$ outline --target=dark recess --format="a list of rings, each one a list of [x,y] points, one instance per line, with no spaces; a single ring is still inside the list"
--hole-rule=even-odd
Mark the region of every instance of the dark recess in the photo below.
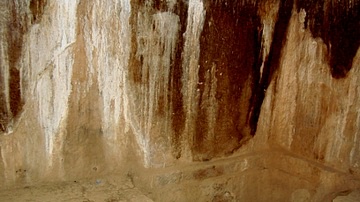
[[[178,36],[178,40],[176,44],[175,57],[171,64],[170,73],[170,79],[169,84],[170,82],[169,91],[170,98],[172,105],[172,127],[174,132],[174,136],[172,138],[173,151],[173,155],[176,159],[181,157],[181,135],[183,131],[184,127],[185,119],[185,115],[183,107],[183,98],[181,90],[182,90],[182,82],[181,80],[183,72],[182,71],[182,54],[184,46],[184,38],[183,36],[186,31],[187,23],[187,16],[188,4],[183,1],[178,1],[175,7],[175,14],[179,15],[180,21],[180,25],[181,25]]]
[[[219,109],[216,113],[215,138],[210,140],[207,136],[209,127],[207,113],[208,107],[205,103],[207,99],[205,89],[205,85],[199,85],[200,93],[199,110],[196,122],[196,133],[193,146],[194,160],[208,160],[214,157],[230,154],[235,150],[241,146],[240,143],[243,138],[250,135],[245,129],[247,126],[239,120],[246,119],[250,96],[243,100],[241,95],[245,89],[250,89],[254,93],[255,82],[254,78],[258,77],[259,65],[255,65],[258,61],[261,49],[261,23],[257,11],[258,4],[248,3],[242,4],[241,1],[223,0],[220,1],[205,1],[206,17],[200,40],[199,79],[199,83],[205,83],[206,73],[211,71],[212,66],[215,65],[216,69],[217,88],[215,97],[218,103]],[[245,84],[250,77],[252,80],[251,84]]]
[[[31,21],[32,23],[36,23],[40,21],[44,11],[44,8],[47,2],[47,0],[31,0],[30,3],[29,7],[32,14],[32,18]]]
[[[275,78],[275,74],[279,66],[282,49],[285,43],[288,26],[293,6],[293,0],[282,0],[280,3],[278,15],[278,19],[275,25],[273,39],[268,57],[265,59],[264,64],[263,75],[260,81],[259,72],[261,62],[258,62],[256,69],[258,71],[255,75],[257,76],[254,84],[253,91],[251,99],[251,103],[249,111],[248,122],[250,126],[252,135],[255,135],[256,130],[261,108],[265,95],[265,93],[271,81]]]
[[[328,55],[327,59],[331,69],[332,76],[337,79],[346,77],[347,73],[351,70],[353,60],[360,44],[360,1],[358,0],[327,1],[323,0],[297,0],[297,10],[305,9],[306,13],[306,17],[305,26],[311,30],[313,37],[321,37],[328,49]]]
[[[131,2],[131,10],[132,10],[130,18],[130,22],[129,23],[134,26],[131,30],[131,50],[129,62],[129,76],[131,80],[135,83],[141,83],[142,78],[142,74],[141,67],[143,62],[143,58],[142,57],[138,60],[136,56],[137,44],[137,40],[136,36],[137,32],[136,33],[137,26],[136,28],[137,22],[137,12],[141,12],[139,10],[143,0],[135,0]]]
[[[11,68],[10,71],[10,87],[9,85],[10,91],[10,109],[13,116],[14,117],[18,115],[22,108],[23,103],[22,102],[20,84],[20,71],[15,68]]]

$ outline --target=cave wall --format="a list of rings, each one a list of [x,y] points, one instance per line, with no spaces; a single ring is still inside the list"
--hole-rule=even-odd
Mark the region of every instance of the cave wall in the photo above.
[[[136,167],[163,169],[241,156],[240,161],[248,161],[250,166],[259,164],[259,159],[251,160],[253,155],[261,154],[259,158],[266,158],[266,152],[279,152],[290,156],[295,161],[270,156],[264,167],[276,166],[288,161],[287,169],[297,177],[300,161],[318,165],[320,169],[311,169],[307,172],[312,189],[318,189],[316,185],[329,179],[322,170],[332,170],[355,179],[350,183],[329,181],[333,186],[320,188],[329,191],[356,188],[360,175],[360,87],[360,50],[360,1],[302,1],[282,0],[254,1],[156,0],[68,1],[34,0],[25,1],[7,0],[1,3],[1,10],[0,129],[1,159],[0,168],[2,187],[41,181],[70,180],[113,173],[125,173]],[[285,177],[260,172],[263,180],[269,176],[268,185],[280,181]],[[262,183],[252,183],[256,174],[237,179],[251,187]],[[194,172],[193,178],[202,180]],[[205,172],[224,173],[210,170]],[[241,191],[243,195],[251,192]]]

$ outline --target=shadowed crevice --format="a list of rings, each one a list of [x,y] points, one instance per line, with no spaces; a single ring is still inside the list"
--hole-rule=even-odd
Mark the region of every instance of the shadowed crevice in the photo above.
[[[251,105],[249,111],[249,117],[248,122],[250,126],[252,135],[255,135],[260,114],[262,104],[265,97],[265,93],[270,83],[276,76],[276,72],[279,68],[282,50],[285,44],[288,27],[294,2],[291,0],[282,0],[279,6],[278,19],[275,25],[274,30],[273,39],[271,45],[269,54],[264,62],[264,67],[261,79],[255,81],[255,85],[251,100]],[[256,64],[262,66],[261,63]],[[260,69],[259,66],[255,69]]]
[[[333,78],[337,79],[346,77],[347,73],[352,69],[353,58],[354,58],[360,45],[360,1],[358,0],[328,1],[322,0],[297,0],[297,10],[304,9],[306,12],[305,27],[309,28],[314,38],[319,37],[322,39],[327,46],[328,50],[327,60],[330,67]]]

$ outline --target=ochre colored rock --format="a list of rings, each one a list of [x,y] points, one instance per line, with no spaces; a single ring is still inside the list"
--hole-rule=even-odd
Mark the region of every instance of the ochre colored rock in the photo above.
[[[111,176],[130,179],[134,185],[156,201],[329,201],[343,194],[356,198],[360,185],[360,0],[335,1],[323,0],[310,1],[280,0],[251,1],[237,0],[109,0],[105,1],[65,0],[8,0],[0,2],[0,115],[0,188],[31,186],[45,183]]]

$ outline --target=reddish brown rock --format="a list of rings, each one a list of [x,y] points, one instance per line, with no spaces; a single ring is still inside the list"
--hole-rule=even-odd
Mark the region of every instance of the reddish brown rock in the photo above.
[[[127,178],[156,201],[236,201],[243,199],[254,201],[326,201],[360,188],[360,60],[359,46],[360,4],[358,0],[337,2],[325,0],[310,1],[276,0],[261,1],[223,0],[210,1],[200,0],[142,0],[96,1],[8,0],[1,3],[0,21],[1,31],[0,48],[0,172],[1,188],[30,185],[52,181],[69,181],[100,176],[119,176]]]

